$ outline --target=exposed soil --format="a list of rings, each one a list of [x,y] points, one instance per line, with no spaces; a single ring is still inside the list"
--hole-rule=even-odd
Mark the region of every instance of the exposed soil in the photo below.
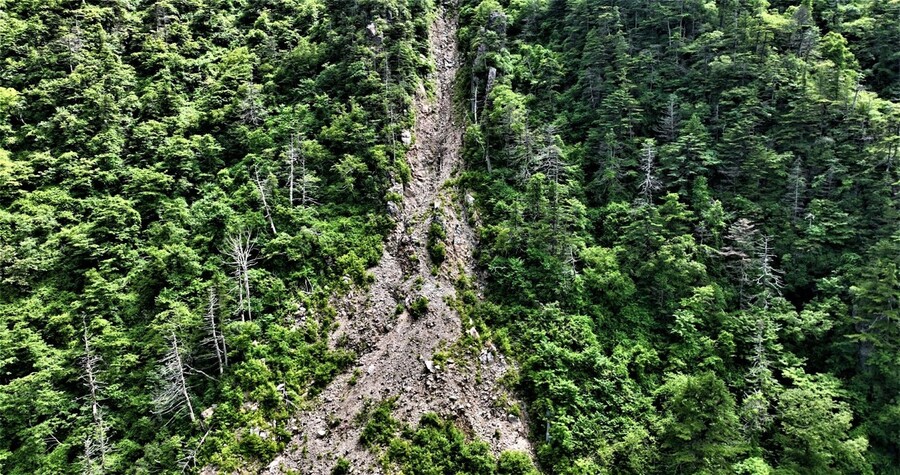
[[[353,420],[367,404],[396,396],[394,418],[414,426],[422,415],[430,411],[453,421],[467,433],[490,444],[495,453],[509,449],[530,452],[525,419],[509,415],[508,405],[515,400],[498,382],[509,365],[489,342],[468,357],[453,356],[442,365],[433,361],[435,353],[450,347],[466,334],[475,335],[471,322],[461,322],[459,314],[447,303],[456,297],[454,283],[462,273],[471,276],[475,273],[473,255],[477,240],[468,219],[464,192],[444,184],[462,168],[460,153],[463,131],[455,117],[452,94],[459,59],[456,41],[457,19],[441,9],[430,31],[431,52],[436,63],[434,97],[428,98],[422,86],[416,96],[415,141],[407,156],[413,179],[402,189],[403,205],[396,211],[398,226],[387,239],[380,263],[369,271],[376,277],[368,289],[354,291],[336,303],[339,328],[332,334],[330,345],[352,347],[360,356],[355,367],[334,380],[322,393],[315,408],[299,414],[289,427],[296,433],[286,451],[270,464],[266,473],[280,473],[289,469],[304,474],[329,474],[339,456],[350,461],[355,474],[383,474],[375,454],[358,442],[362,427]],[[426,248],[429,225],[438,214],[446,232],[446,258],[435,276]],[[408,311],[396,312],[399,303],[408,305],[422,295],[429,301],[427,314],[414,318]]]

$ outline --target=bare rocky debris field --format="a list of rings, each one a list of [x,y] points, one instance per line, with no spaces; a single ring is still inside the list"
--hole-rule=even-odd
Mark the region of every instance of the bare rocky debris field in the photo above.
[[[360,355],[356,367],[335,379],[322,393],[317,407],[297,415],[290,427],[296,434],[286,450],[269,465],[268,474],[291,470],[309,474],[329,474],[338,457],[348,460],[356,473],[382,473],[374,454],[358,442],[362,428],[354,419],[369,404],[396,396],[394,418],[414,426],[423,414],[433,412],[452,421],[469,434],[489,443],[496,453],[509,449],[530,452],[525,420],[510,412],[515,400],[499,382],[510,365],[488,341],[475,353],[479,356],[456,361],[452,358],[435,361],[435,355],[457,343],[464,335],[478,336],[471,322],[462,322],[457,311],[449,304],[457,297],[454,284],[461,275],[475,276],[473,250],[477,240],[467,217],[465,192],[445,185],[462,166],[460,152],[463,131],[455,119],[452,91],[459,61],[456,39],[456,19],[441,10],[432,26],[430,47],[435,63],[435,95],[429,98],[421,86],[416,98],[416,122],[413,145],[406,158],[413,174],[409,184],[396,190],[404,195],[403,205],[395,210],[398,226],[387,239],[380,263],[370,270],[375,280],[368,289],[355,290],[336,303],[338,325],[330,344],[351,347]],[[446,258],[434,274],[426,246],[431,219],[440,219],[446,234]],[[427,311],[421,316],[410,315],[409,308],[415,299],[427,298]],[[400,303],[405,310],[397,312]]]

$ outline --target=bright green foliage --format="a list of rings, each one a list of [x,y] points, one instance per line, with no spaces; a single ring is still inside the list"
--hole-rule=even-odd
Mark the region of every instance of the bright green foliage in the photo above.
[[[490,447],[484,442],[466,440],[466,436],[449,421],[443,421],[433,414],[425,414],[416,429],[407,428],[397,437],[391,440],[386,451],[386,459],[389,465],[398,467],[403,473],[414,475],[439,475],[444,474],[465,475],[537,475],[538,473],[528,456],[522,453],[506,451],[496,458],[491,454]]]
[[[818,375],[790,374],[795,386],[782,392],[779,398],[778,410],[781,427],[776,439],[785,457],[794,471],[801,473],[872,473],[863,456],[868,445],[865,437],[859,436],[849,439],[848,432],[851,427],[852,414],[846,404],[838,399],[841,394],[839,382],[829,375]]]
[[[331,475],[346,475],[350,473],[351,465],[349,461],[341,457],[336,463],[334,467],[331,472]]]
[[[365,408],[357,417],[357,423],[364,424],[359,441],[376,453],[384,451],[382,459],[386,469],[395,468],[406,474],[419,475],[463,474],[468,475],[535,475],[539,474],[529,456],[521,452],[503,451],[498,458],[493,456],[489,445],[481,441],[471,441],[450,421],[441,420],[434,412],[423,415],[417,428],[411,428],[393,418],[391,413],[396,397],[375,403],[368,402]],[[345,473],[350,467],[341,458],[332,473]]]
[[[392,226],[385,203],[388,188],[408,176],[398,135],[412,124],[411,99],[417,83],[432,69],[426,55],[430,2],[256,1],[0,1],[0,292],[0,472],[7,474],[56,473],[174,473],[196,471],[207,465],[224,471],[249,470],[276,454],[290,438],[285,420],[352,360],[353,354],[329,349],[324,339],[333,319],[330,296],[367,279],[365,270],[380,259],[382,238]],[[247,245],[247,269],[234,276],[232,237]],[[181,371],[168,373],[161,360],[168,355]],[[187,390],[162,398],[182,379]],[[91,390],[86,372],[89,359],[96,384]]]
[[[388,399],[378,403],[359,416],[366,421],[360,436],[360,442],[369,447],[387,444],[392,439],[399,428],[399,423],[392,417],[391,412],[394,407],[394,399]]]
[[[427,297],[423,296],[419,296],[410,303],[408,310],[410,315],[414,318],[419,318],[423,317],[427,314],[428,310],[429,301]]]
[[[438,266],[443,262],[446,257],[446,246],[444,242],[447,237],[446,231],[440,216],[436,214],[432,219],[429,225],[426,247],[430,258],[433,263]]]
[[[475,191],[480,213],[481,263],[488,272],[488,303],[473,306],[485,322],[512,337],[512,354],[524,355],[519,382],[529,408],[540,466],[549,473],[889,473],[899,464],[897,404],[900,345],[898,338],[898,181],[900,42],[896,1],[864,0],[839,5],[827,2],[621,2],[553,0],[546,2],[463,2],[459,37],[465,58],[459,93],[469,120],[465,154],[473,168],[462,181]]]
[[[738,419],[735,412],[735,402],[723,382],[710,372],[695,376],[671,375],[658,391],[663,418],[660,422],[662,427],[659,441],[662,451],[662,464],[672,473],[722,472],[726,470],[737,455],[746,450],[740,436]]]
[[[900,4],[897,0],[661,2],[586,0],[464,0],[459,4],[461,61],[456,96],[466,124],[462,185],[472,192],[478,208],[479,260],[487,281],[484,303],[469,292],[465,308],[513,355],[522,355],[519,381],[541,470],[563,474],[628,473],[892,473],[900,463],[900,208]],[[387,204],[400,198],[389,189],[411,178],[399,136],[411,127],[413,91],[434,70],[427,57],[431,1],[317,0],[0,0],[0,473],[159,473],[256,470],[291,438],[286,420],[352,361],[354,355],[326,344],[335,311],[328,302],[352,285],[366,285],[392,223]],[[452,424],[427,416],[418,430],[403,429],[380,407],[365,438],[405,473],[535,473],[523,454],[492,456],[484,443],[468,441]],[[431,264],[442,264],[448,230],[432,215],[427,244]],[[425,316],[429,303],[423,296],[410,303],[411,316]]]

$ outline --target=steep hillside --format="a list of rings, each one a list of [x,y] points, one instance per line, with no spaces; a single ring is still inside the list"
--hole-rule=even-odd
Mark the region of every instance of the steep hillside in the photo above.
[[[745,475],[896,474],[900,459],[900,0],[0,0],[0,474],[254,473],[455,475],[736,474]]]
[[[179,473],[208,467],[227,472],[268,463],[291,438],[285,421],[354,360],[350,352],[328,348],[328,337],[334,312],[329,300],[364,282],[366,268],[379,263],[384,239],[394,226],[388,210],[390,184],[409,178],[400,131],[412,127],[412,102],[420,78],[430,71],[427,40],[429,3],[215,0],[168,1],[64,0],[45,2],[0,0],[0,277],[0,472],[6,474],[67,473]]]
[[[515,401],[500,383],[509,364],[490,342],[481,340],[472,320],[462,321],[458,308],[462,303],[456,289],[460,278],[477,281],[473,255],[476,242],[463,192],[450,181],[463,169],[460,153],[463,132],[453,100],[453,88],[459,66],[455,15],[440,7],[430,30],[430,49],[435,65],[431,95],[421,84],[415,98],[416,118],[411,147],[406,157],[413,175],[409,183],[391,188],[404,197],[394,216],[398,225],[388,237],[379,264],[368,271],[374,276],[369,287],[354,291],[336,303],[338,329],[331,335],[331,346],[352,349],[360,355],[354,366],[327,386],[318,397],[319,405],[298,415],[292,426],[297,432],[287,452],[270,463],[270,472],[293,470],[309,474],[328,473],[340,457],[348,460],[358,473],[382,473],[376,455],[359,440],[364,426],[358,417],[371,405],[390,398],[395,398],[393,414],[401,421],[414,427],[425,413],[432,412],[452,421],[475,437],[489,442],[495,453],[510,449],[529,451],[525,421],[510,412]],[[443,249],[443,260],[427,249],[439,242]],[[453,351],[462,344],[465,351]]]
[[[511,334],[513,354],[522,355],[520,387],[534,426],[545,429],[534,445],[542,469],[550,473],[895,473],[900,461],[900,325],[900,167],[898,2],[855,0],[841,4],[802,0],[697,2],[572,0],[528,1],[466,0],[461,6],[460,35],[469,123],[464,150],[469,168],[461,183],[473,188],[481,218],[479,264],[488,271],[481,314],[495,331]]]

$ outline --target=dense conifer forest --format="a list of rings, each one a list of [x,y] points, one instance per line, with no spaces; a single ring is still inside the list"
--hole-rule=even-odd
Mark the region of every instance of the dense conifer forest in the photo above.
[[[366,348],[333,341],[342,297],[371,287],[409,188],[420,179],[408,163],[420,103],[435,94],[436,72],[456,68],[453,123],[462,125],[461,167],[447,182],[475,233],[474,275],[457,279],[458,297],[445,304],[466,327],[456,345],[422,365],[423,375],[497,353],[512,362],[502,382],[518,399],[505,410],[510,421],[526,421],[527,451],[500,450],[446,414],[425,414],[416,426],[394,418],[403,393],[399,387],[358,414],[335,414],[361,429],[359,448],[372,454],[383,474],[900,474],[900,2],[896,0],[352,0],[0,0],[0,474],[257,473],[290,450],[297,416],[321,404],[319,394],[341,374],[367,384],[355,363]],[[427,217],[427,252],[405,258],[427,262],[436,276],[461,263],[453,252],[463,240],[435,206]],[[437,16],[456,22],[459,64],[439,64],[428,44]],[[425,326],[439,304],[418,295],[398,295],[397,315]],[[333,461],[331,473],[369,473],[336,454],[312,454]]]

